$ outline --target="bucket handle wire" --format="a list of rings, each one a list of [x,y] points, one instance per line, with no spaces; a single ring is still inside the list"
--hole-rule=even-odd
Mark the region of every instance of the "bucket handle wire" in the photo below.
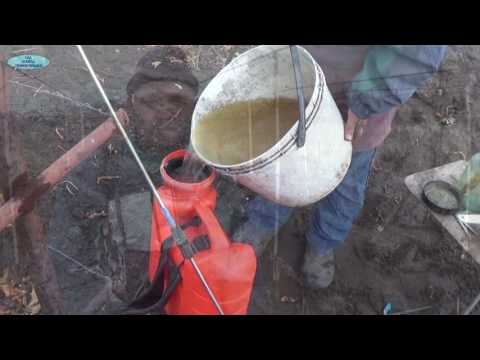
[[[300,115],[297,133],[297,147],[300,148],[304,146],[306,138],[306,130],[305,107],[305,102],[303,88],[303,80],[301,71],[300,60],[298,49],[296,45],[289,45],[292,59],[295,80],[299,106],[299,113]]]

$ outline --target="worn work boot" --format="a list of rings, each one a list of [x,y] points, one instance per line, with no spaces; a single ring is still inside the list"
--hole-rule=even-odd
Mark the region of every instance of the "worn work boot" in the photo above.
[[[307,244],[303,266],[302,270],[306,286],[314,290],[321,289],[328,287],[333,280],[335,267],[334,260],[334,254],[333,250],[328,250],[326,254],[320,255],[314,251],[308,243]]]
[[[236,230],[232,236],[232,241],[251,245],[254,249],[255,253],[257,257],[261,257],[270,241],[275,236],[276,232],[274,231],[264,229],[259,226],[248,221],[243,224]]]

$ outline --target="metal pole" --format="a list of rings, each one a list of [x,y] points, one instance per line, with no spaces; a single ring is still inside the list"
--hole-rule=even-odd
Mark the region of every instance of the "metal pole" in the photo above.
[[[465,310],[464,315],[469,315],[474,309],[480,301],[480,293],[474,300],[469,307]]]
[[[93,79],[96,85],[116,122],[118,128],[125,140],[130,150],[142,172],[155,198],[159,204],[166,219],[172,229],[176,228],[177,226],[167,207],[166,207],[158,193],[157,190],[136,151],[127,134],[117,116],[109,100],[92,67],[81,45],[76,45]],[[188,260],[190,260],[194,269],[215,306],[220,314],[224,316],[224,314],[217,300],[196,263],[195,259],[193,257]],[[179,227],[178,230],[182,231]]]
[[[0,62],[1,60],[0,69],[0,114],[6,114],[8,111],[8,87],[7,89],[8,83],[8,76],[7,71],[8,71],[4,64],[4,57],[3,53],[0,53]]]

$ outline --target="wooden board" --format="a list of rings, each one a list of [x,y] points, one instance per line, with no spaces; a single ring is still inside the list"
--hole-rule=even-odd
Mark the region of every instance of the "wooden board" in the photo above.
[[[436,168],[413,174],[405,178],[405,183],[408,188],[417,199],[423,203],[421,197],[423,188],[426,183],[433,180],[442,180],[447,182],[453,184],[455,180],[459,178],[465,169],[467,162],[463,160],[459,160]],[[460,225],[459,225],[454,216],[450,215],[440,215],[429,210],[433,216],[452,236],[462,247],[462,248],[474,258],[474,260],[480,264],[480,238],[473,236],[467,236]]]

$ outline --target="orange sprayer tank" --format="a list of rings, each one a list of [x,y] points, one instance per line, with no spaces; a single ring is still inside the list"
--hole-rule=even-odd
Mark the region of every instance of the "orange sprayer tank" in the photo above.
[[[214,170],[210,168],[210,174],[206,179],[196,183],[186,183],[177,181],[168,174],[166,169],[171,161],[182,161],[187,152],[183,150],[178,150],[165,157],[161,166],[161,173],[165,184],[158,190],[161,198],[172,214],[178,226],[183,228],[189,242],[194,244],[199,240],[208,240],[208,248],[197,251],[194,257],[206,280],[225,314],[246,314],[252,290],[256,269],[256,259],[254,251],[250,245],[237,243],[232,243],[225,233],[215,216],[214,210],[216,205],[216,191],[213,185],[216,175]],[[175,246],[168,250],[175,265],[180,268],[181,281],[172,294],[165,307],[166,313],[172,315],[190,315],[194,314],[213,315],[219,314],[189,261],[184,259],[179,248]],[[152,215],[152,226],[151,247],[149,267],[149,280],[153,281],[159,262],[161,245],[171,234],[170,228],[162,213],[158,204],[154,201]],[[167,283],[168,274],[164,278]]]

